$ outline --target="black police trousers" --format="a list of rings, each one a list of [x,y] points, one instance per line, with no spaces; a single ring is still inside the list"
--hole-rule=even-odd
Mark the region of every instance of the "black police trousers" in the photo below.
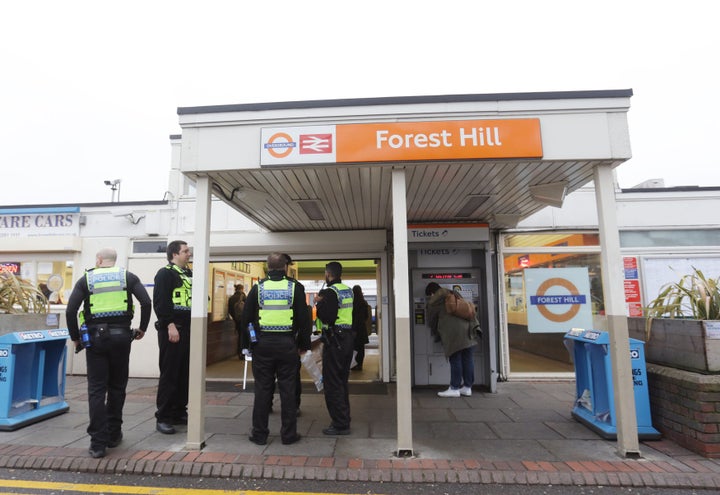
[[[324,342],[322,360],[322,368],[323,384],[326,406],[331,419],[331,426],[341,430],[348,429],[351,421],[348,382],[354,347],[354,332],[349,329],[335,330],[335,336],[323,340]]]
[[[87,431],[91,438],[91,448],[105,447],[110,441],[118,438],[121,432],[123,410],[129,373],[129,359],[132,337],[130,327],[120,327],[114,326],[110,329],[106,324],[102,335],[98,336],[95,327],[91,325],[90,330],[92,346],[85,349],[87,374],[89,413],[90,422]]]
[[[281,406],[281,440],[285,442],[291,442],[297,437],[297,377],[299,362],[298,348],[293,333],[282,333],[260,332],[257,343],[252,347],[252,368],[254,380],[254,402],[252,418],[252,437],[259,440],[266,440],[269,433],[268,418],[272,404],[276,378],[279,390]]]
[[[189,383],[190,337],[190,330],[188,326],[177,325],[181,340],[175,344],[168,341],[168,328],[158,328],[159,359],[160,374],[156,399],[157,409],[155,415],[158,422],[173,424],[178,420],[187,416],[188,393]]]

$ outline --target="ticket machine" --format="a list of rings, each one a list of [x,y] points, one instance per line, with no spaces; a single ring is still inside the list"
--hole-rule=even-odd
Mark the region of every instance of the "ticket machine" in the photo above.
[[[489,391],[495,391],[497,379],[497,367],[494,304],[491,303],[493,290],[490,285],[492,277],[488,277],[488,267],[491,258],[484,249],[425,246],[410,253],[412,308],[411,307],[413,358],[413,386],[438,385],[448,386],[450,382],[450,367],[440,342],[435,342],[428,325],[425,307],[426,301],[425,288],[429,282],[436,282],[442,287],[456,290],[466,299],[471,301],[476,307],[478,318],[483,331],[483,338],[474,350],[475,384]]]

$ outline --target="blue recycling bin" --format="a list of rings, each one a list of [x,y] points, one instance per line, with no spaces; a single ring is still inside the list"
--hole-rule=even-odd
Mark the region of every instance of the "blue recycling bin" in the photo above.
[[[10,332],[0,336],[0,431],[11,431],[56,415],[66,412],[69,408],[65,398],[66,370],[66,343],[69,333],[67,329],[52,329]]]
[[[617,439],[617,429],[611,361],[608,332],[595,330],[571,329],[564,337],[566,346],[573,356],[576,376],[576,398],[572,413],[573,417],[606,439]],[[638,433],[638,439],[649,440],[659,439],[662,435],[652,426],[644,351],[644,342],[636,339],[629,339],[632,374]]]

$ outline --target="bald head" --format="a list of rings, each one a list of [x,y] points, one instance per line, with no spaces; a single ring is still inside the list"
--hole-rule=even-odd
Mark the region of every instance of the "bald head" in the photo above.
[[[284,271],[286,267],[287,261],[285,255],[281,253],[277,252],[273,252],[268,256],[267,260],[267,264],[268,270],[279,270]]]
[[[117,254],[116,250],[112,248],[107,247],[99,250],[96,255],[96,267],[111,267],[115,265],[117,258]]]

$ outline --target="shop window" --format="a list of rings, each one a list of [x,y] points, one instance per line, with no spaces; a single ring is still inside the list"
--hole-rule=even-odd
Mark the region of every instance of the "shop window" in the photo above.
[[[562,247],[585,246],[600,246],[599,234],[595,233],[540,233],[536,234],[513,234],[503,236],[505,248],[542,247]]]
[[[38,289],[46,296],[51,305],[56,304],[66,304],[68,298],[73,286],[73,282],[72,278],[73,272],[73,263],[70,261],[53,261],[49,262],[36,262],[37,270],[36,277]],[[27,264],[32,266],[35,264]]]
[[[622,248],[645,247],[665,247],[688,246],[716,246],[720,245],[720,230],[659,230],[637,231],[620,231],[620,244]]]
[[[505,273],[504,282],[505,307],[507,312],[507,325],[510,362],[510,371],[527,373],[558,372],[573,372],[573,367],[569,354],[563,344],[564,331],[556,333],[532,333],[528,331],[527,302],[530,295],[526,293],[524,271],[531,268],[569,268],[580,267],[588,269],[592,312],[594,315],[603,314],[604,310],[601,276],[601,262],[599,253],[530,253],[524,255],[510,254],[504,256]]]

